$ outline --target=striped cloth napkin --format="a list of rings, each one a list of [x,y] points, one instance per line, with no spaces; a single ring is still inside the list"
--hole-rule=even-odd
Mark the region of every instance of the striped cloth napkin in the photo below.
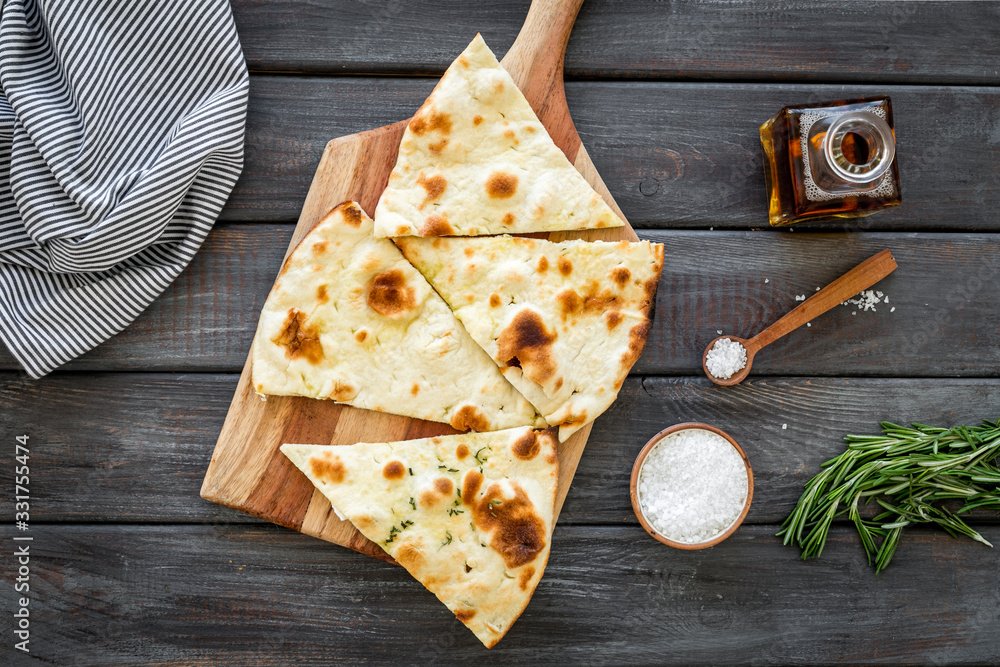
[[[5,0],[0,15],[0,338],[32,377],[40,377],[119,332],[138,316],[185,268],[209,232],[241,172],[249,80],[228,0]]]

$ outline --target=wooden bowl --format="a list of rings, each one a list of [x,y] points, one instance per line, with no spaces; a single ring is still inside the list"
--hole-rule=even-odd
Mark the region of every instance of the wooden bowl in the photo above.
[[[636,458],[631,474],[630,493],[633,510],[643,529],[656,540],[671,547],[684,550],[698,550],[714,546],[730,536],[742,523],[749,510],[752,500],[754,486],[752,469],[746,454],[737,442],[726,433],[715,427],[701,423],[688,422],[674,425],[663,430],[650,439]],[[740,455],[746,467],[748,487],[746,500],[741,512],[735,521],[722,533],[708,541],[697,543],[685,543],[672,540],[657,532],[646,519],[642,512],[638,497],[638,485],[639,473],[646,457],[655,445],[665,437],[676,432],[690,429],[700,429],[712,432],[726,439]]]

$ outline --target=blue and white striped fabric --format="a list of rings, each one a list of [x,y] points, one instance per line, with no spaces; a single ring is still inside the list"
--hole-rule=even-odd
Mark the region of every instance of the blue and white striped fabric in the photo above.
[[[5,0],[0,17],[0,337],[29,374],[38,378],[121,331],[178,276],[204,241],[241,172],[249,79],[228,0]]]

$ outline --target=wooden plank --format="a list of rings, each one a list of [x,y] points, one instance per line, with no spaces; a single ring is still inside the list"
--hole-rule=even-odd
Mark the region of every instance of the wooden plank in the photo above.
[[[825,663],[996,664],[1000,659],[996,626],[1000,595],[1000,573],[994,552],[982,545],[926,530],[908,535],[889,569],[875,577],[849,527],[834,529],[821,560],[802,563],[794,549],[781,546],[770,526],[745,527],[721,545],[698,553],[673,550],[652,540],[637,527],[556,527],[548,569],[526,611],[502,642],[490,652],[405,571],[288,531],[267,527],[155,526],[44,526],[31,530],[31,651],[37,661],[54,664],[149,664],[162,662],[209,665],[353,664],[632,664]],[[5,586],[1,595],[6,610],[16,608],[13,586]],[[14,651],[9,640],[0,649],[0,662],[13,663]],[[1000,526],[984,529],[986,539],[1000,541]],[[6,524],[0,532],[8,544],[13,528]]]
[[[1000,278],[1000,236],[989,234],[916,234],[878,233],[839,234],[644,230],[641,235],[666,244],[666,262],[658,298],[656,319],[646,350],[635,371],[644,374],[700,374],[699,354],[718,331],[746,337],[758,332],[797,304],[794,297],[809,294],[865,258],[888,246],[901,267],[879,287],[891,300],[871,313],[841,306],[767,348],[754,362],[753,375],[944,376],[996,377],[1000,372],[1000,310],[994,286]],[[236,371],[242,368],[259,313],[292,231],[288,225],[224,225],[214,231],[192,264],[151,308],[124,332],[66,367],[72,370]],[[0,352],[0,368],[17,368],[7,351]]]
[[[588,81],[567,83],[566,90],[574,121],[599,171],[619,205],[636,228],[743,228],[768,226],[758,126],[784,105],[889,93],[893,101],[903,199],[901,206],[858,221],[835,223],[809,223],[799,229],[944,230],[997,230],[1000,220],[994,213],[1000,206],[1000,127],[994,110],[1000,106],[1000,90],[992,88],[915,86],[712,84]],[[295,221],[325,145],[332,138],[410,117],[433,87],[436,79],[279,77],[252,76],[245,170],[222,214],[224,220]]]
[[[602,77],[740,79],[790,79],[824,81],[997,83],[996,65],[1000,58],[995,31],[1000,19],[996,5],[986,2],[843,2],[827,5],[801,0],[766,3],[717,1],[669,4],[623,0],[588,0],[582,8],[565,58],[569,76]],[[297,0],[279,3],[260,0],[233,0],[233,12],[251,70],[327,73],[440,74],[476,33],[481,31],[492,48],[502,54],[511,45],[527,9],[527,0],[474,3],[451,0],[436,2],[361,2],[353,0]]]
[[[951,425],[999,417],[1000,385],[995,380],[921,379],[782,378],[752,380],[736,388],[720,389],[703,378],[632,378],[627,380],[616,404],[597,421],[560,518],[560,524],[635,523],[629,500],[629,475],[636,455],[648,439],[667,425],[687,421],[703,421],[728,431],[746,450],[755,472],[756,491],[748,523],[778,523],[789,513],[808,478],[817,472],[820,463],[843,451],[842,437],[848,433],[874,433],[884,419]],[[224,509],[198,498],[199,487],[236,384],[236,375],[125,374],[58,374],[37,382],[7,374],[0,375],[0,432],[10,435],[28,433],[31,447],[32,517],[37,522],[208,522],[222,524],[254,521],[239,512]],[[0,514],[11,515],[12,497],[0,498]],[[11,484],[12,469],[0,473],[0,481]]]

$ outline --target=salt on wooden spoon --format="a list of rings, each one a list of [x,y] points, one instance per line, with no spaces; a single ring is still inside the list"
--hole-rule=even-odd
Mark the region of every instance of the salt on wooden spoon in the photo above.
[[[720,336],[709,343],[703,355],[703,370],[711,381],[722,386],[731,386],[742,382],[749,374],[755,355],[764,347],[875,284],[896,269],[897,265],[890,251],[886,249],[861,263],[814,294],[770,326],[749,340],[727,335]],[[745,351],[745,365],[727,378],[715,377],[709,369],[708,360],[709,353],[718,342],[727,339],[742,346]]]

